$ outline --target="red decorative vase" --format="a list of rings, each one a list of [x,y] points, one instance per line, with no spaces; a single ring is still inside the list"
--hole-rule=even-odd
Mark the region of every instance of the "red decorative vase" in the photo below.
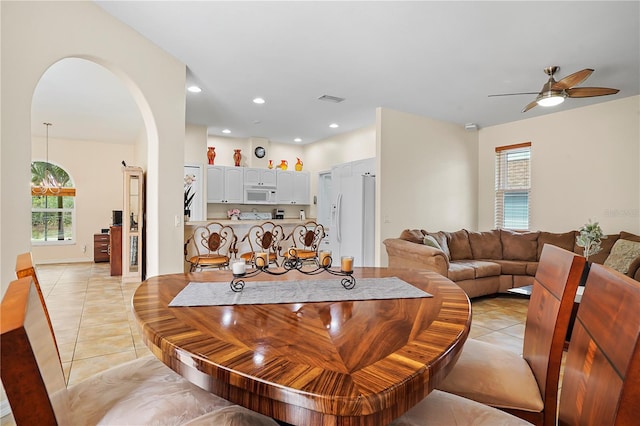
[[[208,163],[209,165],[213,165],[214,163],[215,158],[216,154],[215,151],[215,147],[208,147],[207,153]]]
[[[241,156],[241,150],[239,149],[234,149],[233,160],[234,158],[235,166],[240,166]]]

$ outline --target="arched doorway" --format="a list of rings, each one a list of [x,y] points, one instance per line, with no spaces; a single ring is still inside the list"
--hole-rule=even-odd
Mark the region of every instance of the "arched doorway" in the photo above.
[[[44,122],[50,123],[47,154],[47,160],[60,165],[72,175],[76,186],[74,229],[75,238],[73,242],[63,241],[59,243],[35,244],[32,248],[35,258],[42,262],[93,261],[93,235],[110,227],[114,210],[122,210],[123,198],[122,173],[122,161],[131,165],[146,164],[147,141],[144,121],[139,107],[128,88],[119,77],[105,67],[91,60],[80,58],[64,58],[50,66],[41,77],[33,94],[31,119],[32,137],[32,160],[45,160]]]

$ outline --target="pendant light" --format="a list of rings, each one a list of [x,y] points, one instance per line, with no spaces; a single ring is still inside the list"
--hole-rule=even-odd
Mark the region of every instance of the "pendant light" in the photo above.
[[[32,193],[39,195],[46,195],[48,192],[52,195],[56,195],[60,193],[62,185],[57,181],[51,172],[48,154],[49,148],[49,127],[52,126],[52,123],[44,122],[46,130],[46,157],[45,170],[43,174],[43,178],[40,184],[32,188]]]

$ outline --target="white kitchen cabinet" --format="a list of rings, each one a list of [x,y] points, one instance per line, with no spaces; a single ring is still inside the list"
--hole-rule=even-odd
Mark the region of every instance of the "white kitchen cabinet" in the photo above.
[[[288,171],[277,170],[277,196],[278,204],[293,204],[308,205],[310,196],[310,178],[308,172],[300,171]]]
[[[228,203],[239,204],[243,202],[243,168],[238,167],[216,166],[208,166],[207,171],[207,203]]]
[[[262,186],[266,186],[275,187],[277,183],[276,172],[275,170],[258,168],[244,168],[244,184],[247,185]]]

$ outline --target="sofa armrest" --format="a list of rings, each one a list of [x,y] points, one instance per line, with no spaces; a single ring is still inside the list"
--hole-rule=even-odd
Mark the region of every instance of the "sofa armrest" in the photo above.
[[[433,271],[446,277],[448,276],[449,260],[443,251],[426,245],[418,244],[397,238],[391,238],[383,241],[388,255],[389,263],[389,267],[396,268],[423,269]]]
[[[640,282],[640,256],[637,256],[631,263],[628,270],[627,275],[628,276]]]

